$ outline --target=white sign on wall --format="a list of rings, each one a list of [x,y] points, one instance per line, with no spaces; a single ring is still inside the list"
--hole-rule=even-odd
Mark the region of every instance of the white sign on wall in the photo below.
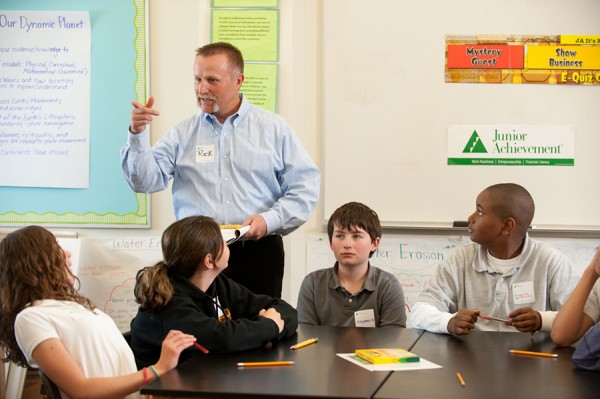
[[[71,188],[87,188],[89,183],[90,80],[91,46],[91,26],[88,12],[64,11],[16,11],[0,10],[0,171],[0,186]]]
[[[574,126],[505,125],[450,125],[448,129],[448,165],[501,166],[573,166],[575,158]]]

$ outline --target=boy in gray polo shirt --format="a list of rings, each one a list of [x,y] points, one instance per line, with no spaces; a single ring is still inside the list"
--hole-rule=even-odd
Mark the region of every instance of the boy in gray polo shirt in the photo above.
[[[550,331],[557,312],[562,306],[577,283],[577,276],[572,266],[564,255],[549,245],[529,238],[527,231],[534,216],[534,201],[526,189],[516,184],[508,183],[490,186],[480,193],[476,201],[476,210],[469,218],[469,232],[472,243],[456,250],[450,257],[437,267],[436,272],[423,288],[409,315],[408,326],[433,332],[460,335],[468,334],[471,330],[527,332]],[[506,320],[506,322],[490,319],[483,316],[493,317]]]
[[[340,207],[333,213],[328,222],[328,233],[330,245],[337,261],[333,267],[312,272],[305,277],[300,288],[297,307],[299,323],[319,325],[363,327],[406,326],[405,298],[398,279],[392,274],[370,265],[369,259],[380,244],[382,230],[378,216],[374,211],[361,203],[351,202]]]

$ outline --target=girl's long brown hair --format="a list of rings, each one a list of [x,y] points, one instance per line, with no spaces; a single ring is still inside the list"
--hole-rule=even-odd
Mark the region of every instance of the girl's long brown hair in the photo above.
[[[27,226],[7,235],[0,243],[0,346],[5,347],[6,357],[2,359],[14,362],[22,366],[27,366],[27,362],[17,343],[14,328],[14,323],[18,313],[38,300],[49,299],[71,301],[76,302],[91,310],[95,308],[94,304],[88,299],[81,295],[72,284],[72,279],[78,282],[77,278],[73,276],[66,262],[65,255],[52,233],[40,226]]]
[[[163,308],[171,299],[173,294],[173,288],[168,276],[169,272],[177,274],[189,279],[201,265],[208,254],[212,255],[213,259],[219,259],[223,252],[225,244],[218,224],[211,218],[204,216],[190,216],[175,222],[166,229],[162,236],[161,243],[164,260],[159,262],[153,266],[144,268],[137,273],[134,291],[136,302],[140,304],[140,311],[156,312]]]

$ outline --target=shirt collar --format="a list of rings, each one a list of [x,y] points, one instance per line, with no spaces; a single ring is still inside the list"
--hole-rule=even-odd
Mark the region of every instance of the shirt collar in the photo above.
[[[241,100],[240,106],[237,112],[229,116],[225,121],[223,125],[230,123],[236,128],[239,123],[247,114],[250,107],[249,103],[246,97],[242,93],[238,93]],[[200,117],[210,123],[215,127],[221,127],[221,124],[213,114],[200,111]]]
[[[363,284],[362,290],[366,290],[372,292],[376,290],[377,286],[375,275],[375,271],[373,267],[372,268],[369,261],[368,269],[368,273],[366,278]],[[336,289],[341,287],[338,274],[339,266],[337,260],[333,267],[332,279],[330,283],[330,288]]]
[[[376,290],[377,286],[377,284],[375,274],[375,270],[372,266],[371,268],[370,261],[368,267],[368,272],[367,276],[363,285],[363,290],[367,290],[372,292]]]
[[[488,250],[484,247],[477,243],[476,261],[472,263],[474,268],[477,272],[482,272],[495,273],[495,272],[489,263],[488,256]],[[530,250],[531,246],[531,240],[527,232],[524,239],[523,247],[518,257],[518,260],[515,264],[512,270],[502,275],[507,277],[512,275],[521,268],[522,263],[523,259],[526,259],[529,255]]]
[[[341,287],[338,275],[338,262],[336,261],[333,267],[332,279],[331,280],[330,284],[330,288],[335,289]]]

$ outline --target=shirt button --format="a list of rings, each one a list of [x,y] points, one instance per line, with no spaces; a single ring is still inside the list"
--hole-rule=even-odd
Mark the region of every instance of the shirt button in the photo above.
[[[349,298],[348,301],[350,303],[352,303],[353,299],[352,301],[352,298]]]
[[[228,177],[224,177],[224,181],[228,181]]]

